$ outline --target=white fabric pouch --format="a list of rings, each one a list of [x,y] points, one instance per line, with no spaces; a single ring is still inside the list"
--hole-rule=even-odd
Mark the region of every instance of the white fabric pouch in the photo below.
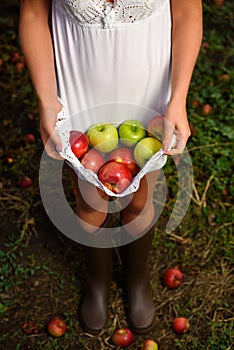
[[[82,111],[73,116],[71,118],[63,105],[62,109],[58,115],[55,130],[62,142],[62,150],[60,154],[73,169],[78,176],[80,178],[87,181],[101,189],[110,196],[115,197],[122,197],[130,194],[138,190],[141,179],[146,173],[161,169],[166,164],[167,158],[162,149],[161,149],[150,158],[144,166],[133,179],[128,188],[121,193],[116,194],[103,185],[99,180],[96,174],[92,171],[83,167],[79,160],[72,151],[69,143],[70,131],[75,130],[86,132],[90,126],[100,123],[111,123],[116,126],[120,125],[123,121],[132,119],[141,121],[145,127],[153,117],[160,114],[155,111],[148,108],[137,105],[121,103],[110,103],[96,106]],[[176,138],[174,134],[170,148],[175,142]]]

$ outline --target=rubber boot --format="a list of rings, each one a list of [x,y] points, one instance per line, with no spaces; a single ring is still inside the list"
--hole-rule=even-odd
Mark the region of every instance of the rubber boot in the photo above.
[[[103,328],[108,318],[108,304],[110,285],[112,277],[112,248],[98,248],[87,246],[83,246],[83,250],[86,264],[86,282],[84,290],[84,293],[80,308],[80,319],[82,328],[86,331],[92,334],[98,334]]]
[[[152,328],[155,316],[155,308],[150,289],[150,277],[148,265],[148,257],[152,244],[154,228],[151,229],[151,230],[138,239],[126,245],[121,247],[120,252],[123,265],[123,269],[125,276],[125,283],[127,294],[128,315],[129,325],[135,333],[141,334],[145,334]]]

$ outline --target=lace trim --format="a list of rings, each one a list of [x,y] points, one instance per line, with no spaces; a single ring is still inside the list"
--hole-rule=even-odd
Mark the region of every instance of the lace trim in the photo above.
[[[56,0],[62,10],[71,18],[77,21],[81,26],[88,27],[94,26],[104,28],[112,28],[122,24],[131,23],[144,20],[153,14],[161,14],[168,0],[115,0],[115,2],[108,2],[105,0]]]

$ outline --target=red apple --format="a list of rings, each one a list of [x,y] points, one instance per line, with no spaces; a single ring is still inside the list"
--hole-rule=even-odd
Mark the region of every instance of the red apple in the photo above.
[[[69,140],[71,147],[72,152],[76,155],[77,159],[78,158],[82,157],[85,152],[87,151],[89,144],[89,140],[86,134],[80,131],[76,131],[74,130],[70,132],[70,138]]]
[[[13,62],[17,62],[20,61],[22,56],[17,52],[14,52],[12,55],[11,61]]]
[[[27,188],[31,187],[32,183],[32,182],[31,178],[30,178],[26,176],[27,177],[24,177],[21,179],[19,184],[21,188]]]
[[[81,157],[80,161],[84,168],[92,170],[93,172],[97,174],[98,171],[101,167],[106,161],[105,159],[100,152],[94,149],[90,149]]]
[[[123,348],[130,346],[133,343],[134,339],[134,335],[130,329],[125,327],[126,328],[121,328],[115,331],[115,332],[112,337],[112,340],[115,345],[120,347]]]
[[[180,318],[176,318],[173,322],[173,330],[178,334],[182,334],[186,332],[187,332],[190,327],[189,321],[186,318],[182,317],[178,317]]]
[[[229,74],[223,74],[219,76],[219,81],[229,81],[230,79],[230,78]]]
[[[64,321],[62,319],[58,318],[55,318],[50,320],[47,327],[49,334],[53,336],[58,337],[62,336],[66,331],[66,325]]]
[[[192,106],[195,107],[199,107],[200,106],[200,102],[197,100],[193,100],[192,102]]]
[[[162,115],[156,115],[155,117],[151,119],[147,125],[146,129],[148,133],[149,136],[152,136],[160,139],[161,140],[162,140],[164,132],[164,116]]]
[[[23,62],[18,62],[15,64],[15,68],[17,72],[21,73],[23,71],[25,67],[25,63]]]
[[[203,41],[202,46],[204,49],[208,49],[210,46],[208,42],[204,42]]]
[[[204,104],[202,107],[202,113],[203,115],[207,115],[211,113],[212,109],[212,106],[209,104]]]
[[[213,3],[217,5],[224,6],[224,0],[213,0]]]
[[[27,134],[26,137],[26,141],[29,143],[34,143],[35,141],[35,136],[32,134]]]
[[[110,160],[123,164],[128,167],[132,174],[132,176],[134,176],[138,173],[140,169],[138,165],[135,163],[133,155],[132,150],[128,148],[121,147],[116,149],[109,154],[108,160]]]
[[[11,157],[7,157],[7,162],[8,164],[12,164],[14,161],[15,160]]]
[[[166,286],[171,289],[174,289],[178,287],[182,284],[183,280],[183,275],[181,271],[177,268],[168,268],[164,273],[163,277],[163,281]]]
[[[105,186],[114,193],[118,194],[119,193],[123,192],[131,183],[132,179],[132,175],[130,170],[124,165],[122,163],[118,163],[114,161],[110,161],[106,163],[99,169],[97,176],[98,175],[99,180],[103,183],[104,187]]]
[[[145,340],[141,348],[141,350],[158,350],[158,346],[156,342],[150,339],[146,339],[148,340]]]

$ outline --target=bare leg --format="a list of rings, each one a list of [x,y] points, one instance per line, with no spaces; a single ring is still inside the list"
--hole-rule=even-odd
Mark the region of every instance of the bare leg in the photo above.
[[[122,211],[122,216],[123,224],[128,225],[124,228],[131,234],[135,236],[139,236],[149,227],[153,220],[154,215],[153,192],[159,176],[160,171],[156,171],[146,174],[142,179],[138,191],[132,195],[132,198],[127,206]]]
[[[81,219],[81,225],[83,229],[87,232],[91,233],[96,231],[100,227],[101,227],[107,217],[109,196],[95,186],[83,180],[78,179],[74,171],[70,167],[69,170],[70,174],[73,180],[76,192],[76,212],[77,216]]]

